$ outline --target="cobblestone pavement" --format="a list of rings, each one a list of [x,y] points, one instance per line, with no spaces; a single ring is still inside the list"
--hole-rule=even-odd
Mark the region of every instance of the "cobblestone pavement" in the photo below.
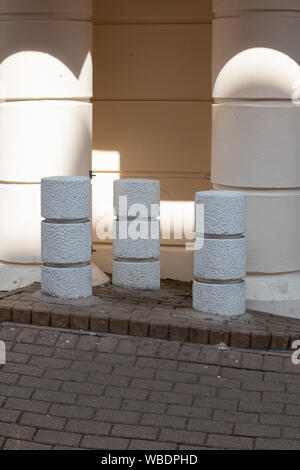
[[[0,339],[7,344],[7,364],[0,367],[0,449],[140,449],[144,450],[249,449],[300,449],[300,366],[292,366],[291,353],[264,353],[211,346],[120,336],[91,334],[48,328],[8,324],[0,326]]]

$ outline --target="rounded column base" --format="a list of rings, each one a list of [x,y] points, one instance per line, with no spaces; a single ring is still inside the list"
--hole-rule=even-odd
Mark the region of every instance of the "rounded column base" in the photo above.
[[[11,290],[22,288],[31,284],[35,282],[41,282],[41,269],[40,265],[35,264],[29,265],[31,264],[24,265],[20,264],[6,263],[0,263],[0,291],[13,291]]]
[[[15,289],[22,288],[36,282],[39,283],[41,282],[41,265],[37,264],[25,264],[1,263],[0,261],[0,291],[11,291]],[[92,264],[92,283],[93,287],[110,284],[111,281],[109,276],[108,276],[99,268],[94,264]]]
[[[248,274],[246,280],[246,307],[248,311],[252,311],[265,313],[269,313],[273,315],[285,316],[300,319],[300,272],[292,272],[294,273],[272,274]]]

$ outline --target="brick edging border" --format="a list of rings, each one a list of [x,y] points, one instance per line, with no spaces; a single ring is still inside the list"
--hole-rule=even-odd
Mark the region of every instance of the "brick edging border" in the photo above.
[[[105,312],[97,311],[97,308],[79,308],[30,302],[22,300],[16,300],[13,296],[17,293],[28,292],[28,288],[23,290],[22,289],[0,296],[0,322],[13,322],[19,324],[29,324],[41,326],[87,331],[98,333],[107,333],[164,340],[187,342],[205,345],[217,345],[221,343],[233,348],[260,350],[278,350],[285,351],[290,350],[293,341],[300,338],[300,333],[288,333],[277,330],[271,331],[262,328],[258,329],[254,325],[248,324],[239,326],[215,322],[191,320],[187,323],[176,319],[167,320],[151,319],[148,313],[136,315],[117,312]]]

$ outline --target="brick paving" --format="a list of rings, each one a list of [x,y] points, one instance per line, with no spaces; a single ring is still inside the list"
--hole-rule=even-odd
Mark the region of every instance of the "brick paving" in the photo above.
[[[7,364],[0,367],[0,448],[10,450],[36,449],[181,450],[212,449],[300,449],[300,366],[292,366],[290,352],[256,352],[230,348],[106,334],[86,333],[70,330],[3,323],[0,327],[0,339],[7,344]]]
[[[232,347],[257,350],[290,350],[292,342],[300,339],[300,320],[260,313],[252,312],[238,319],[233,318],[220,321],[210,316],[194,311],[192,307],[191,283],[185,283],[173,281],[162,281],[162,288],[160,292],[141,293],[117,288],[111,285],[94,289],[94,295],[99,296],[103,301],[96,307],[69,307],[43,303],[35,299],[32,294],[40,290],[40,285],[36,284],[16,291],[0,294],[0,323],[5,321],[42,326],[49,326],[102,333],[108,333],[175,341],[183,341],[195,344],[206,344],[215,345],[222,343]]]

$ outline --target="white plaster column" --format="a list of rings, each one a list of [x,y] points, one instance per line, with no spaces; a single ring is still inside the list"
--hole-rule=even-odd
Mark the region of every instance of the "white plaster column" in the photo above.
[[[300,3],[296,0],[214,0],[213,5],[215,18],[213,24],[213,95],[215,102],[213,106],[212,169],[212,179],[215,189],[241,190],[247,194],[248,219],[247,224],[247,308],[254,310],[296,317],[300,317],[300,160],[299,156],[300,142],[299,124],[300,120],[299,92],[300,88]]]
[[[40,280],[40,180],[44,177],[56,175],[78,175],[87,176],[91,166],[92,111],[92,45],[93,32],[92,19],[92,0],[0,0],[0,273],[0,290],[6,290]]]

